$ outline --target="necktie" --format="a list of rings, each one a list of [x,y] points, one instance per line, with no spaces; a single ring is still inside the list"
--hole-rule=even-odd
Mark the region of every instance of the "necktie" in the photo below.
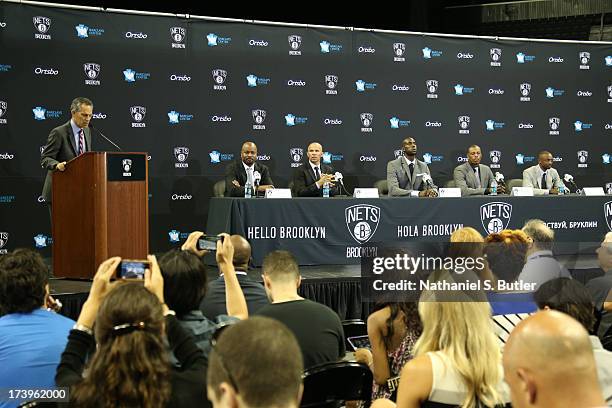
[[[253,168],[254,167],[247,167],[247,183],[251,185],[252,186],[254,185]]]
[[[314,168],[315,172],[315,181],[318,181],[319,180],[321,176],[320,175],[319,167],[315,166]]]
[[[475,175],[476,179],[476,188],[481,188],[482,184],[481,183],[479,172],[479,167],[475,167],[474,170]]]
[[[414,164],[412,163],[410,163],[408,167],[409,167],[409,174],[411,181],[413,177],[414,168]]]
[[[80,129],[79,134],[79,139],[78,154],[80,155],[84,153],[85,151],[85,142],[84,133],[83,129]]]
[[[541,188],[544,189],[548,189],[547,185],[546,176],[546,172],[544,172],[542,176],[541,184]]]

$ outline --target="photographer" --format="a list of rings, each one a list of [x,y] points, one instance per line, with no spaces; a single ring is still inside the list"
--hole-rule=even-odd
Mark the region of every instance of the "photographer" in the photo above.
[[[164,282],[155,256],[148,255],[150,266],[145,272],[144,285],[139,282],[126,283],[119,281],[110,282],[121,260],[116,256],[103,262],[95,275],[89,296],[83,307],[77,323],[69,334],[68,342],[56,374],[56,385],[71,387],[71,406],[106,407],[130,406],[163,407],[201,406],[206,403],[205,386],[206,359],[190,334],[181,327],[172,310],[164,302]],[[163,333],[182,367],[180,371],[171,369]],[[88,354],[92,355],[87,368],[87,376],[83,375]]]

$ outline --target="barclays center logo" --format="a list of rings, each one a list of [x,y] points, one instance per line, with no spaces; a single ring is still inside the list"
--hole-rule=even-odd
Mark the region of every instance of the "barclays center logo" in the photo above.
[[[376,83],[372,83],[364,81],[360,79],[355,82],[356,90],[359,93],[363,93],[367,91],[371,91],[376,89],[377,85]]]
[[[80,24],[76,26],[75,27],[76,33],[78,38],[83,39],[91,37],[96,37],[104,35],[105,31],[103,28],[93,28],[88,26],[84,24]]]
[[[0,72],[8,72],[13,68],[12,65],[8,64],[0,64]]]
[[[168,232],[168,235],[170,243],[177,243],[188,238],[189,233],[185,232],[181,232],[177,230],[173,229]]]
[[[454,87],[455,95],[460,96],[466,95],[467,94],[471,94],[474,92],[474,88],[472,87],[465,87],[464,85],[460,84],[456,84]]]
[[[335,161],[342,161],[344,157],[343,156],[342,154],[336,154],[329,152],[323,152],[322,155],[322,160],[324,164],[330,164]]]
[[[515,156],[516,164],[518,165],[522,165],[527,163],[531,163],[535,161],[535,156],[526,156],[521,153],[517,153]]]
[[[222,153],[217,150],[214,150],[209,153],[210,161],[213,164],[217,164],[223,162],[230,161],[234,160],[234,154],[226,153]]]
[[[51,19],[47,17],[41,16],[33,17],[33,23],[35,28],[38,32],[34,34],[34,38],[40,40],[51,40],[51,35],[47,33],[49,33],[51,25]]]
[[[194,115],[190,114],[180,113],[174,110],[170,110],[167,114],[169,122],[168,123],[172,125],[177,124],[179,124],[179,122],[187,122],[192,120]]]
[[[486,131],[493,131],[501,129],[505,127],[505,123],[503,122],[498,122],[491,119],[488,119],[485,123],[485,127]]]
[[[381,210],[378,206],[363,204],[359,204],[345,208],[345,218],[347,229],[355,241],[359,244],[363,244],[369,241],[376,233],[381,217]]]
[[[126,69],[122,71],[124,78],[125,82],[131,83],[135,83],[137,81],[148,80],[150,77],[150,73],[144,72],[137,72],[130,68],[126,68]]]
[[[610,160],[612,156],[608,153],[606,153],[601,156],[603,164],[608,165],[612,162]]]
[[[482,224],[485,232],[488,234],[498,233],[507,228],[511,219],[512,211],[512,205],[504,202],[493,202],[482,205],[480,208],[480,215]]]
[[[410,126],[411,122],[410,120],[401,119],[395,116],[394,116],[389,119],[389,121],[391,129],[397,129]]]
[[[86,78],[85,83],[86,85],[99,86],[100,84],[99,75],[100,77],[101,68],[100,64],[94,63],[86,63],[82,65]]]
[[[441,57],[443,53],[439,50],[434,50],[427,46],[421,50],[423,59],[428,60],[434,58]]]
[[[250,88],[254,88],[258,86],[266,86],[270,84],[270,78],[260,77],[257,76],[253,74],[249,74],[246,78],[247,82],[247,86]]]
[[[592,124],[590,123],[585,123],[579,120],[576,120],[574,123],[574,128],[575,132],[581,132],[586,129],[590,129],[592,128]]]
[[[435,155],[431,153],[427,152],[422,156],[424,162],[429,165],[430,164],[437,162],[442,162],[444,158],[444,156],[440,155]]]
[[[286,114],[284,118],[285,118],[286,126],[291,127],[299,125],[303,125],[307,123],[308,119],[309,118],[305,117],[297,116],[292,113],[287,113],[289,114]]]
[[[170,27],[171,46],[172,48],[181,49],[185,49],[186,29],[182,27]]]
[[[565,91],[561,89],[557,89],[550,87],[549,87],[545,89],[546,97],[550,99],[553,98],[561,96],[565,93]]]
[[[324,40],[319,43],[320,47],[320,52],[324,54],[334,53],[338,53],[342,51],[343,45],[330,43],[329,41]]]
[[[209,33],[206,37],[208,44],[206,44],[210,47],[212,47],[228,45],[231,43],[232,39],[231,37],[226,37],[220,36],[214,33]]]
[[[39,121],[47,119],[56,119],[61,117],[63,113],[62,111],[52,110],[48,110],[44,107],[40,106],[38,106],[32,109],[32,110],[34,117],[35,120]]]
[[[37,249],[44,248],[52,244],[52,238],[46,235],[42,234],[37,234],[39,235],[34,236],[34,240],[35,246]]]
[[[610,56],[606,56],[604,60],[605,60],[605,65],[608,66],[612,67],[612,55],[608,55]]]
[[[533,55],[528,55],[522,52],[520,52],[516,54],[517,62],[518,64],[522,64],[532,62],[535,60],[535,56]]]
[[[297,56],[301,55],[302,37],[299,35],[294,35],[296,34],[292,35],[288,35],[288,41],[290,50],[289,51],[289,55],[296,56]]]

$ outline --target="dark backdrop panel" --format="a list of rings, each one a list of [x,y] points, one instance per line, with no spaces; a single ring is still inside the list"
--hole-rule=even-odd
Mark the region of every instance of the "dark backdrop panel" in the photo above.
[[[491,164],[492,152],[499,152],[499,170],[508,178],[518,178],[542,148],[552,150],[560,173],[572,173],[582,186],[604,186],[611,181],[609,159],[612,130],[612,66],[604,61],[612,52],[610,44],[509,41],[238,23],[42,7],[2,3],[0,9],[0,231],[4,250],[35,245],[47,256],[52,244],[47,208],[39,199],[45,173],[39,166],[40,151],[51,129],[70,119],[69,102],[79,94],[94,100],[95,126],[126,151],[148,151],[150,175],[150,245],[154,253],[176,245],[176,232],[182,237],[191,230],[204,228],[213,184],[222,178],[226,164],[238,157],[242,141],[253,140],[259,147],[259,160],[270,167],[276,186],[286,186],[297,163],[290,151],[302,148],[302,161],[308,142],[321,141],[328,161],[345,175],[347,188],[368,187],[385,176],[386,165],[408,135],[417,138],[420,158],[432,159],[429,166],[436,183],[442,185],[452,177],[453,168],[464,159],[466,147],[475,143],[482,147],[484,164]],[[94,132],[94,150],[115,149]],[[580,151],[588,152],[587,166],[578,166]],[[559,121],[558,134],[551,134],[550,120]],[[582,65],[579,55],[587,51],[589,60]],[[470,122],[466,129],[460,128],[460,117]],[[529,89],[528,95],[521,95],[522,86]],[[576,130],[576,122],[583,123],[581,132]],[[264,117],[261,123],[255,123],[255,116]]]

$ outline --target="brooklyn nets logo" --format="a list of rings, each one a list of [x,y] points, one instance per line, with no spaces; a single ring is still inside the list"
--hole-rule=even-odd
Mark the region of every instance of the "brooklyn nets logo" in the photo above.
[[[606,223],[611,232],[612,230],[612,201],[611,201],[604,203],[604,215]]]
[[[369,241],[373,236],[375,234],[379,224],[381,211],[380,208],[372,205],[362,204],[357,204],[349,207],[345,209],[345,218],[347,227],[351,235],[359,244],[363,244]]]
[[[512,210],[512,205],[504,202],[492,202],[482,205],[480,208],[480,214],[483,227],[487,234],[498,233],[507,227],[511,218]]]

